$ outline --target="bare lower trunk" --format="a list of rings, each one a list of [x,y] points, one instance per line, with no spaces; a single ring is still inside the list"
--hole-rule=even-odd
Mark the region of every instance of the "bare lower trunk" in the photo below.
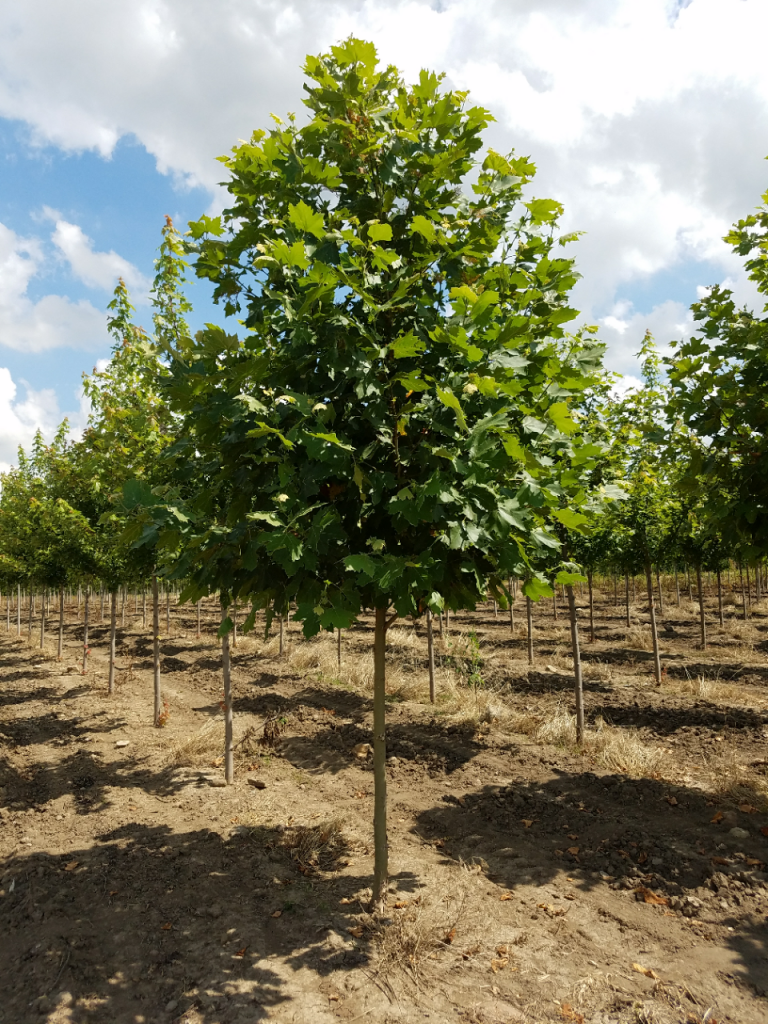
[[[740,586],[742,598],[742,608],[744,621],[747,621],[747,600],[744,582],[743,566],[739,563]]]
[[[533,627],[532,622],[532,601],[530,597],[526,596],[527,635],[527,642],[528,664],[532,666],[534,662],[533,653],[533,638],[532,631]]]
[[[153,721],[155,727],[161,727],[161,690],[159,617],[160,619],[159,597],[157,576],[153,573],[152,580],[152,602],[153,624],[153,674],[154,696],[154,716]]]
[[[513,582],[511,578],[509,580],[509,593],[510,591],[509,602],[510,630],[513,635],[514,633],[515,626],[514,615],[514,602],[515,594],[513,588]]]
[[[630,627],[631,623],[630,618],[630,599],[629,578],[628,574],[625,574],[625,594],[626,602],[625,600],[626,614],[626,626]]]
[[[171,627],[170,594],[170,588],[166,585],[165,591],[166,595],[166,634],[169,638],[171,631]]]
[[[680,607],[680,597],[679,578],[677,566],[675,566],[675,581],[676,597],[676,601],[677,607]]]
[[[231,614],[231,618],[233,623],[232,636],[232,647],[237,648],[237,600],[234,598]]]
[[[31,643],[32,637],[32,628],[34,604],[33,601],[33,594],[30,589],[29,596],[28,621],[28,643]]]
[[[494,618],[497,619],[498,617],[498,605],[496,600],[494,598],[493,602]]]
[[[616,574],[614,574],[614,606],[618,607],[619,602],[618,599],[618,579]]]
[[[46,601],[47,591],[44,589],[41,602],[41,612],[40,635],[40,650],[44,649],[45,635],[46,611]]]
[[[432,613],[430,609],[427,609],[427,632],[428,654],[429,682],[429,690],[430,702],[434,704],[436,699],[435,688],[435,672],[434,651],[433,632]]]
[[[385,676],[385,659],[387,620],[387,608],[377,606],[375,614],[374,658],[373,743],[374,793],[374,875],[372,897],[372,907],[382,911],[385,905],[388,877],[387,808],[386,755]]]
[[[146,588],[142,586],[142,627],[146,629],[146,612],[147,608],[146,595]]]
[[[197,613],[197,635],[198,639],[201,635],[201,599],[197,601],[196,609]]]
[[[17,587],[17,605],[16,609],[17,613],[17,636],[20,637],[21,635],[21,589],[19,584]]]
[[[556,585],[553,589],[553,595],[552,599],[553,605],[553,613],[554,621],[557,623],[558,619],[557,596]]]
[[[659,611],[662,616],[664,615],[664,608],[663,593],[660,574],[660,571],[657,564],[656,572],[657,588],[659,600]]]
[[[704,604],[704,596],[703,592],[701,567],[697,564],[696,569],[696,573],[698,592],[699,605],[700,627],[700,646],[702,650],[706,650],[706,626]]]
[[[126,604],[127,600],[127,588],[122,588],[121,603],[121,627],[125,627]]]
[[[59,594],[59,622],[58,637],[57,660],[61,661],[63,657],[63,643],[64,625],[65,605],[64,588],[61,586]]]
[[[748,563],[745,567],[746,575],[746,593],[747,607],[750,616],[751,614],[751,584],[749,567]]]
[[[115,676],[116,629],[117,599],[117,594],[114,589],[111,593],[110,604],[110,637],[109,660],[108,692],[111,696],[114,692]]]
[[[595,643],[594,612],[593,578],[591,570],[588,574],[588,587],[589,609],[590,633],[590,642]]]
[[[576,740],[578,744],[582,744],[584,737],[584,716],[582,670],[580,655],[580,648],[574,591],[572,585],[568,585],[566,589],[569,613],[574,671],[576,719]]]
[[[104,614],[105,589],[102,585],[100,588],[100,599],[99,622],[103,622]]]
[[[234,780],[233,716],[230,659],[229,635],[227,632],[222,639],[222,667],[224,694],[225,733],[225,749],[224,753],[225,771],[225,780],[226,784],[232,784]]]
[[[657,626],[655,610],[654,593],[651,564],[648,559],[645,566],[646,581],[649,607],[650,623],[652,635],[654,662],[654,673],[655,681],[657,686],[661,686],[661,668]]]
[[[88,644],[89,616],[89,606],[90,588],[86,585],[84,597],[84,612],[83,619],[84,625],[83,638],[84,636],[83,648],[82,674],[85,675],[87,671],[87,665],[89,649]]]
[[[341,630],[342,629],[338,628],[337,633],[337,665],[340,670],[341,667],[342,636]]]
[[[723,597],[721,571],[718,567],[717,572],[717,592],[718,600],[719,622],[720,626],[723,627],[724,623]]]

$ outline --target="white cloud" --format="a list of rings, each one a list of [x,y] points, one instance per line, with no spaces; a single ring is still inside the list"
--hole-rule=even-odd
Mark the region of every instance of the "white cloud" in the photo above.
[[[28,294],[28,288],[33,279],[44,271],[45,261],[43,246],[38,239],[24,239],[0,222],[0,345],[13,349],[30,353],[40,352],[59,347],[94,348],[103,346],[106,339],[104,314],[86,300],[75,302],[64,296],[52,294],[46,295],[35,301]]]
[[[112,250],[105,252],[94,251],[92,241],[79,226],[63,219],[58,212],[46,207],[43,212],[46,218],[55,222],[55,229],[50,238],[68,263],[74,276],[88,287],[110,290],[114,289],[118,279],[122,277],[130,288],[146,292],[152,283],[131,263]]]
[[[447,71],[449,84],[471,90],[473,100],[491,107],[497,118],[488,139],[497,148],[531,154],[540,168],[534,194],[555,196],[566,205],[566,226],[588,232],[574,249],[583,278],[573,299],[589,317],[615,317],[605,330],[622,362],[641,320],[661,331],[676,330],[686,316],[663,303],[627,318],[609,312],[619,290],[690,261],[706,261],[749,296],[742,268],[721,239],[730,224],[755,206],[768,178],[763,156],[768,149],[768,65],[763,53],[768,30],[768,5],[762,0],[489,0],[480,9],[474,0],[222,0],[213,8],[208,0],[142,0],[133,4],[105,4],[99,0],[29,0],[0,9],[0,113],[29,123],[37,139],[71,149],[91,148],[108,158],[119,138],[131,133],[155,156],[159,170],[210,188],[214,197],[222,169],[213,158],[269,120],[269,112],[301,111],[302,59],[352,32],[375,40],[385,61],[397,62],[412,79],[422,65]],[[96,254],[80,230],[63,222],[55,240],[83,281],[102,283],[121,261],[115,253]]]
[[[16,463],[19,445],[29,450],[37,429],[41,431],[45,439],[50,441],[64,418],[68,418],[70,426],[70,436],[79,436],[87,420],[89,405],[84,396],[80,395],[78,408],[68,413],[61,413],[54,389],[33,390],[27,387],[25,399],[17,399],[17,386],[7,368],[0,367],[0,472],[5,472]]]

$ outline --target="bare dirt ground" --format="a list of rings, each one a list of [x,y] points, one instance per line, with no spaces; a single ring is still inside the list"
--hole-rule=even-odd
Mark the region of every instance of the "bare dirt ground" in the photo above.
[[[202,638],[196,638],[194,610],[178,609],[162,646],[167,722],[161,730],[151,725],[151,640],[132,610],[119,635],[117,694],[106,696],[106,625],[92,627],[90,670],[81,676],[82,627],[69,612],[64,662],[56,663],[53,637],[41,653],[36,635],[0,634],[0,1023],[247,1024],[260,1021],[497,1024],[562,1021],[578,1024],[763,1024],[768,1018],[768,605],[753,605],[749,624],[729,597],[723,629],[709,600],[710,647],[699,651],[695,605],[666,597],[663,686],[653,686],[645,605],[634,604],[629,629],[609,587],[598,600],[597,641],[587,644],[580,598],[588,733],[583,749],[575,747],[568,621],[546,601],[535,612],[536,665],[527,666],[522,605],[512,634],[506,612],[488,606],[455,617],[438,643],[438,701],[428,703],[425,625],[408,621],[391,628],[389,640],[389,784],[391,892],[386,918],[373,920],[365,911],[372,871],[372,772],[365,746],[370,737],[371,621],[344,634],[339,670],[335,636],[306,642],[291,622],[280,657],[276,638],[240,637],[234,657],[236,784],[223,786],[220,658],[211,603]]]

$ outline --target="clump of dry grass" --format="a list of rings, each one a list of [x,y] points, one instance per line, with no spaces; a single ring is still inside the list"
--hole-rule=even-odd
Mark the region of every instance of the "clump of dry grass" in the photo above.
[[[735,704],[752,704],[756,701],[753,696],[745,693],[741,687],[736,684],[724,683],[717,679],[708,679],[702,675],[694,677],[689,676],[684,679],[667,679],[664,685],[664,689],[674,692],[690,695],[714,702],[727,702]]]
[[[283,847],[289,851],[291,857],[306,869],[318,867],[324,870],[332,868],[335,862],[349,850],[349,843],[344,833],[344,823],[341,818],[335,817],[314,825],[296,826],[285,831],[282,842]]]
[[[216,716],[207,722],[198,731],[183,739],[174,742],[171,746],[168,757],[169,763],[179,767],[199,767],[209,765],[212,759],[222,755],[224,746],[223,716]]]
[[[741,804],[748,804],[763,812],[768,811],[768,784],[749,767],[739,760],[737,747],[725,747],[708,761],[709,789],[718,797],[728,799]]]
[[[628,646],[641,650],[652,650],[653,644],[650,628],[644,625],[638,625],[629,629],[626,635],[626,642]]]
[[[605,768],[635,776],[656,776],[664,769],[667,754],[659,747],[646,743],[636,730],[612,727],[599,717],[594,726],[586,729],[581,749],[590,755]],[[576,747],[576,717],[560,706],[534,727],[532,735],[539,742],[557,746]]]

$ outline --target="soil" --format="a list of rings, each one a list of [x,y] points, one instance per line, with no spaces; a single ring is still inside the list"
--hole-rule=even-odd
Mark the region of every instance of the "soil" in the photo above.
[[[699,651],[696,606],[667,597],[662,640],[664,683],[654,686],[643,605],[633,605],[629,629],[609,587],[598,598],[596,643],[585,642],[585,596],[580,599],[587,721],[661,758],[655,768],[612,765],[598,749],[552,738],[524,725],[573,710],[568,624],[563,606],[555,623],[550,602],[535,608],[536,663],[528,667],[521,609],[515,630],[491,605],[453,617],[438,645],[438,703],[427,702],[425,626],[408,623],[392,633],[388,765],[391,892],[385,917],[371,917],[373,775],[367,750],[372,716],[370,694],[359,682],[371,657],[372,621],[366,618],[343,636],[342,670],[331,672],[337,638],[303,641],[296,623],[287,625],[282,657],[275,638],[240,637],[233,658],[237,751],[235,784],[223,785],[220,653],[211,606],[197,638],[194,609],[174,608],[171,635],[161,642],[166,725],[152,727],[151,641],[139,615],[118,631],[118,686],[114,697],[106,694],[107,629],[92,625],[88,673],[81,675],[82,627],[69,609],[62,663],[50,635],[44,651],[13,628],[0,643],[0,1024],[48,1021],[52,1024],[249,1024],[262,1021],[499,1024],[569,1021],[584,1024],[762,1024],[768,1017],[768,759],[768,609],[754,602],[748,624],[730,597],[724,627],[717,626],[716,602],[709,598],[710,645]]]

